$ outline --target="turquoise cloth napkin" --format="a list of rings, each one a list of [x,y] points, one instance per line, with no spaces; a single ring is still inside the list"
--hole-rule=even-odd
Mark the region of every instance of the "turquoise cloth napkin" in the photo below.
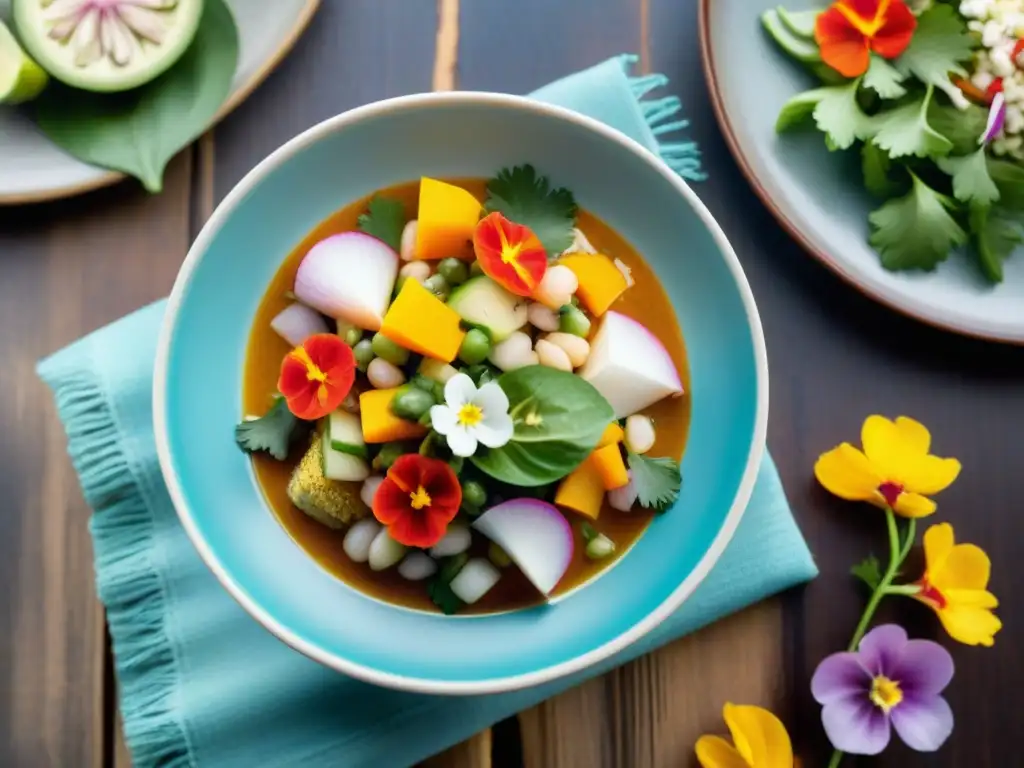
[[[107,609],[126,737],[137,768],[153,766],[397,768],[410,765],[464,739],[483,728],[734,611],[817,575],[814,563],[792,517],[773,463],[766,457],[748,509],[730,545],[707,579],[677,613],[640,641],[613,658],[566,679],[514,693],[474,697],[435,697],[377,688],[328,670],[286,647],[247,615],[228,595],[204,566],[179,524],[159,471],[152,431],[151,390],[156,340],[165,304],[160,301],[95,332],[39,363],[39,374],[52,389],[69,439],[69,452],[94,515],[89,525],[94,539],[99,595]],[[534,96],[593,115],[658,151],[681,175],[697,181],[703,176],[693,143],[659,143],[659,136],[685,124],[673,120],[680,103],[673,97],[645,101],[648,91],[667,82],[662,76],[627,77],[633,57],[619,57],[540,89]]]

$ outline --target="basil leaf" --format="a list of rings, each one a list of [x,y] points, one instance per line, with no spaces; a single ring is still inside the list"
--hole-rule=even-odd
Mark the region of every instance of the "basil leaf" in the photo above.
[[[70,154],[87,163],[127,173],[139,179],[147,190],[154,193],[161,191],[164,169],[172,157],[207,129],[229,94],[238,59],[239,41],[234,19],[224,0],[207,0],[195,39],[177,63],[163,75],[137,89],[123,93],[103,94],[74,89],[54,81],[36,103],[36,118],[40,127],[53,142]]]
[[[506,445],[497,449],[479,450],[470,460],[483,472],[500,481],[522,487],[533,487],[551,483],[569,474],[593,451],[604,430],[614,417],[613,409],[604,397],[589,383],[575,375],[543,366],[528,366],[504,374],[496,380],[508,397],[514,425],[513,437]]]

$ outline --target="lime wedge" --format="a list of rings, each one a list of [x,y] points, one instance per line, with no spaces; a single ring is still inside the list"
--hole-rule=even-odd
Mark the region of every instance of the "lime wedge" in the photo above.
[[[48,75],[38,64],[26,55],[10,30],[0,20],[0,103],[16,104],[31,100],[41,92],[48,82]]]

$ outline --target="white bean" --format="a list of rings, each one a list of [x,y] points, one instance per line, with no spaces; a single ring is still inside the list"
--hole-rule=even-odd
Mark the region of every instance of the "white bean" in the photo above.
[[[534,299],[553,309],[557,309],[562,306],[569,303],[578,286],[578,279],[573,271],[564,265],[555,265],[547,269],[540,283],[532,294]]]
[[[408,554],[398,566],[398,572],[404,578],[411,581],[419,581],[427,578],[434,574],[437,569],[437,565],[435,561],[424,553],[415,551]]]
[[[535,350],[541,365],[569,372],[573,371],[573,366],[567,353],[560,347],[548,341],[541,339],[536,343]]]
[[[377,389],[389,389],[397,387],[404,383],[406,379],[402,371],[396,366],[382,358],[374,358],[370,363],[367,369],[367,376],[371,385]]]
[[[403,261],[411,261],[414,259],[418,225],[417,220],[413,219],[406,224],[403,230],[400,243],[400,256]]]
[[[363,483],[360,493],[360,497],[364,504],[372,509],[374,497],[378,488],[385,478],[379,475],[374,475],[366,479]]]
[[[450,586],[453,593],[467,604],[473,604],[481,598],[500,580],[501,574],[490,561],[482,558],[474,558],[469,561],[451,581]]]
[[[558,311],[537,302],[531,302],[528,308],[528,320],[531,325],[542,331],[557,331],[560,326],[560,319]]]
[[[632,471],[626,471],[630,479],[626,485],[607,492],[606,497],[610,506],[619,511],[626,512],[630,512],[638,497],[638,491],[632,479]]]
[[[506,339],[493,347],[489,356],[491,362],[504,372],[537,363],[536,356],[532,349],[532,340],[528,334],[519,331],[512,334]]]
[[[583,365],[588,359],[590,352],[590,345],[587,340],[576,335],[559,332],[549,334],[545,338],[547,341],[561,348],[568,356],[574,369]]]
[[[638,414],[633,414],[626,419],[624,441],[629,450],[637,454],[643,454],[652,449],[656,436],[653,422],[649,417]]]
[[[435,558],[457,555],[467,550],[471,543],[471,533],[468,526],[460,524],[451,524],[442,539],[429,550],[430,555]]]
[[[408,278],[414,279],[421,283],[425,281],[430,276],[431,272],[430,264],[426,261],[412,261],[402,266],[399,271],[399,275]]]
[[[371,570],[382,571],[396,564],[405,556],[407,549],[404,545],[396,541],[391,537],[386,529],[382,529],[373,540],[369,548],[368,559]]]
[[[343,550],[352,561],[358,563],[363,563],[368,560],[372,543],[382,530],[381,526],[375,519],[363,519],[353,524],[345,536],[343,543]]]

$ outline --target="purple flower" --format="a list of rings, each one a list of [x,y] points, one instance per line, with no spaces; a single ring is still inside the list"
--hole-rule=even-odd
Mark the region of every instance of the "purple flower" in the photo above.
[[[954,671],[952,657],[943,647],[929,640],[909,640],[903,628],[892,623],[875,628],[863,637],[856,652],[836,653],[823,660],[812,677],[811,688],[814,698],[823,705],[822,718],[824,729],[835,749],[852,754],[876,755],[886,747],[890,739],[890,722],[904,742],[913,749],[925,752],[937,750],[952,733],[953,714],[946,700],[940,695],[952,678]]]

